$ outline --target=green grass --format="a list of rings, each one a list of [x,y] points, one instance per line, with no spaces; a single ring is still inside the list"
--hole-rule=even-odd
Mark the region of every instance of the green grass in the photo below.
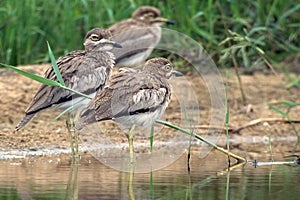
[[[230,114],[228,102],[228,80],[229,74],[227,69],[226,72],[226,76],[225,93],[225,98],[226,96],[225,103],[225,122],[226,132],[225,130],[226,136],[226,141],[227,149],[228,153],[230,151],[229,136],[229,120]],[[230,165],[230,158],[228,154],[228,165]]]
[[[211,56],[218,62],[224,66],[233,66],[229,54],[234,53],[239,65],[251,70],[256,63],[263,63],[266,59],[272,63],[280,61],[284,58],[300,51],[299,29],[300,23],[300,4],[295,1],[276,1],[249,0],[241,2],[236,0],[211,0],[205,1],[191,0],[187,1],[183,0],[169,1],[151,0],[135,1],[75,0],[55,0],[51,1],[35,0],[22,1],[16,0],[1,0],[0,5],[0,59],[2,63],[16,65],[49,62],[46,40],[52,45],[54,54],[60,56],[70,51],[83,48],[83,37],[88,30],[94,27],[107,27],[117,21],[130,17],[132,12],[141,5],[151,5],[159,7],[164,17],[174,20],[177,24],[170,28],[181,32],[193,38],[204,46]],[[235,41],[228,30],[241,36],[242,41]],[[231,40],[231,46],[228,42],[219,45],[225,39]],[[263,51],[257,51],[258,47]],[[226,53],[226,49],[231,51]],[[264,52],[263,56],[260,52]]]
[[[47,42],[48,49],[49,55],[51,61],[52,67],[58,80],[61,85],[65,86],[65,84],[61,74],[55,58],[53,54],[52,50],[49,43]]]
[[[91,97],[80,92],[74,90],[63,85],[56,81],[49,79],[45,78],[41,76],[30,73],[13,66],[0,63],[0,68],[6,68],[11,69],[20,74],[36,81],[46,85],[51,86],[59,87],[66,90],[70,91],[76,94],[80,95],[89,99],[91,99]]]
[[[201,136],[197,134],[190,130],[182,128],[178,126],[174,125],[171,123],[159,120],[156,120],[155,122],[171,128],[175,130],[177,130],[185,134],[194,136],[196,139],[201,141],[205,143],[216,150],[225,154],[229,157],[235,158],[238,162],[246,162],[248,161],[244,158],[231,152],[226,150],[207,140]]]
[[[269,104],[269,109],[274,111],[274,112],[278,113],[283,117],[287,119],[290,123],[296,136],[299,137],[299,134],[297,129],[296,128],[295,123],[292,122],[290,116],[289,118],[289,113],[291,110],[292,109],[298,106],[300,106],[300,103],[289,101],[278,101],[278,102],[274,104],[278,104],[279,105]],[[277,106],[285,107],[285,110],[282,109]]]

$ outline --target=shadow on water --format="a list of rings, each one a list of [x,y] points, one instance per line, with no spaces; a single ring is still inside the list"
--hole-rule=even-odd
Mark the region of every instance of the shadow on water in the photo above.
[[[300,194],[300,187],[298,186],[300,174],[299,166],[294,162],[292,157],[289,162],[282,165],[270,165],[271,163],[258,162],[234,165],[229,168],[227,166],[227,157],[216,152],[212,152],[209,156],[203,159],[199,159],[198,154],[193,151],[189,171],[186,162],[187,155],[184,155],[178,160],[170,166],[160,170],[147,173],[133,173],[133,169],[128,173],[120,172],[107,167],[103,165],[88,154],[84,154],[79,162],[71,162],[68,156],[58,156],[8,160],[2,160],[0,163],[0,199],[272,199],[297,199]],[[277,160],[281,160],[285,158],[277,158]]]

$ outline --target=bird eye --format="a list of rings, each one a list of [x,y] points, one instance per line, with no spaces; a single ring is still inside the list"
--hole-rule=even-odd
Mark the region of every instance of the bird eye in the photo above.
[[[148,13],[144,16],[147,18],[154,18],[154,14],[152,13]]]
[[[171,66],[172,65],[169,64],[165,65],[165,69],[166,71],[170,71],[171,70]]]
[[[93,35],[95,34],[91,35],[90,39],[93,41],[99,41],[100,39],[98,35]]]

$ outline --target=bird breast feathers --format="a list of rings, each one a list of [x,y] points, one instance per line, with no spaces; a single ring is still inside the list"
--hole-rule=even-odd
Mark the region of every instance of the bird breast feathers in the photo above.
[[[156,106],[162,103],[164,103],[163,102],[167,96],[167,90],[166,88],[162,88],[156,89],[152,88],[154,89],[142,89],[133,95],[133,102],[134,104],[138,104],[142,103],[146,105],[148,105],[148,107],[151,107]]]

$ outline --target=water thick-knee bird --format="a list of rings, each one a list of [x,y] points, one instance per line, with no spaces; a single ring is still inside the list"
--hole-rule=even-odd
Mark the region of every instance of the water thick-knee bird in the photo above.
[[[103,90],[98,93],[81,113],[78,122],[75,126],[77,130],[83,129],[86,125],[100,121],[109,120],[113,120],[129,129],[136,126],[143,127],[148,127],[152,126],[156,119],[160,118],[164,113],[170,101],[172,91],[169,81],[173,74],[180,76],[184,75],[177,71],[173,70],[173,66],[171,62],[164,58],[154,58],[147,61],[144,66],[143,70],[135,70],[131,69],[125,70],[116,74],[112,75],[108,85]],[[131,138],[129,132],[129,143]]]
[[[109,51],[115,47],[121,47],[121,45],[109,39],[112,36],[109,30],[97,28],[89,31],[86,35],[84,41],[85,50],[79,50],[73,51],[61,57],[57,61],[57,65],[66,86],[72,89],[93,97],[95,96],[96,91],[102,90],[110,76],[115,63],[115,56]],[[61,88],[42,84],[39,88],[25,112],[25,115],[14,130],[18,130],[25,126],[29,121],[32,118],[39,112],[48,108],[53,107],[61,109],[65,109],[73,105],[86,97],[80,96],[70,91],[65,90]],[[53,67],[52,66],[47,69],[44,76],[49,79],[57,81],[58,80],[55,74]],[[77,104],[73,111],[81,108],[91,100],[87,98],[79,104]]]
[[[155,7],[149,6],[141,6],[134,11],[131,18],[118,22],[108,28],[112,32],[114,40],[121,44],[125,48],[119,49],[113,49],[112,51],[116,57],[116,65],[122,67],[132,67],[137,66],[143,63],[148,57],[159,42],[161,38],[161,25],[166,24],[174,24],[174,22],[165,18],[163,18],[159,9]]]

